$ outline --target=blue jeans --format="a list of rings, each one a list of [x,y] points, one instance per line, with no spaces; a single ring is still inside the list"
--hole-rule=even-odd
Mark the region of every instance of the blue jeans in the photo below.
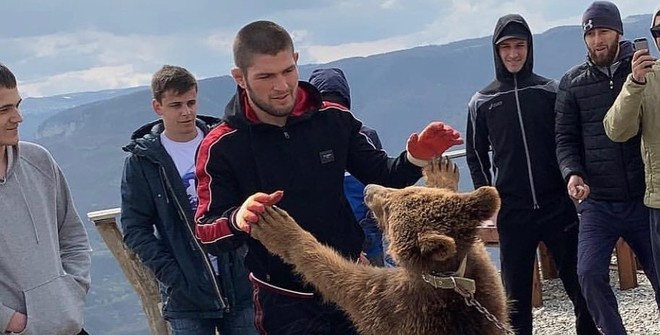
[[[254,325],[254,313],[252,308],[245,308],[240,310],[235,310],[228,314],[225,314],[223,318],[213,319],[194,319],[190,318],[170,319],[169,321],[172,332],[172,335],[216,335],[216,330],[223,335],[258,335]]]
[[[620,315],[616,298],[609,284],[609,267],[611,255],[617,241],[621,237],[628,243],[640,262],[647,277],[656,293],[656,303],[660,302],[658,294],[658,286],[652,254],[650,236],[649,213],[641,198],[632,201],[618,202],[601,201],[590,199],[583,201],[578,207],[581,217],[578,246],[578,276],[587,305],[597,325],[607,335],[623,335],[627,334]]]

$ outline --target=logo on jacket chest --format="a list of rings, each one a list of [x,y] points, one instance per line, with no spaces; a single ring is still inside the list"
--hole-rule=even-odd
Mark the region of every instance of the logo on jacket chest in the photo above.
[[[503,105],[503,101],[499,100],[501,101],[492,102],[488,107],[489,112],[495,108],[499,107]]]
[[[319,152],[320,160],[321,164],[327,164],[335,161],[335,158],[333,150],[327,150]]]

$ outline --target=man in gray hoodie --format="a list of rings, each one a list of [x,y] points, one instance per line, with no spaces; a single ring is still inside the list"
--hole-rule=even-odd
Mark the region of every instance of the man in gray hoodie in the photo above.
[[[46,149],[35,144],[18,141],[18,126],[23,121],[19,109],[21,101],[15,76],[6,66],[0,64],[0,225],[0,296],[0,331],[7,333],[18,333],[26,335],[60,335],[87,334],[82,328],[85,299],[90,283],[91,250],[85,229],[76,211],[63,173]]]

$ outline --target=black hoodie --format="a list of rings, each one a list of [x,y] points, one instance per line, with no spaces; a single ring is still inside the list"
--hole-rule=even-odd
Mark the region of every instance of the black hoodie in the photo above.
[[[473,96],[468,106],[468,112],[466,144],[467,160],[475,188],[486,185],[494,185],[498,190],[502,199],[502,205],[512,208],[538,208],[562,196],[567,195],[555,157],[554,126],[554,107],[557,85],[555,81],[536,75],[533,71],[533,46],[532,35],[526,22],[520,15],[506,15],[498,20],[493,36],[493,45],[496,79]],[[503,34],[505,27],[511,24],[522,25],[528,36],[528,51],[527,58],[521,70],[514,74],[507,70],[499,54],[496,42]],[[492,147],[492,164],[495,180],[492,179],[489,151]]]

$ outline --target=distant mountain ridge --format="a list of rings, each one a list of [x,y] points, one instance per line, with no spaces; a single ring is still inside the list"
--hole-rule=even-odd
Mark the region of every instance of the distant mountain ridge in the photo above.
[[[485,86],[494,78],[493,51],[490,37],[481,37],[440,45],[426,46],[366,57],[354,57],[320,65],[303,65],[299,67],[301,80],[306,80],[313,69],[319,67],[338,67],[344,69],[351,87],[354,114],[365,123],[377,130],[385,148],[393,156],[402,150],[410,133],[420,131],[430,120],[438,120],[448,123],[463,132],[466,124],[467,103],[475,91]],[[67,99],[61,96],[37,100],[23,106],[26,122],[41,115],[46,115],[50,100],[56,113],[48,115],[39,125],[34,127],[35,140],[49,149],[65,171],[80,213],[84,217],[87,212],[119,206],[119,187],[124,156],[121,147],[127,143],[133,130],[157,117],[151,109],[151,93],[147,86],[115,91],[78,96],[74,107],[58,110],[56,106],[65,106]],[[93,281],[87,311],[87,327],[94,334],[146,334],[146,324],[140,310],[135,296],[90,223],[88,227],[95,251],[93,263]],[[550,29],[534,36],[534,68],[536,73],[548,77],[558,79],[570,68],[585,60],[586,51],[580,26],[563,26]],[[222,116],[227,102],[237,87],[230,76],[202,79],[199,84],[199,114]],[[651,20],[649,15],[636,15],[624,19],[626,38],[631,40],[641,35],[650,39],[648,28]],[[471,189],[469,175],[462,161],[461,189]]]
[[[70,109],[85,104],[102,101],[114,97],[127,94],[139,90],[146,90],[146,87],[134,87],[130,88],[107,90],[92,92],[83,92],[59,95],[47,97],[29,97],[24,99],[21,104],[21,109],[25,119],[21,127],[21,137],[25,140],[30,140],[36,137],[36,132],[40,124],[52,116],[64,110]]]

